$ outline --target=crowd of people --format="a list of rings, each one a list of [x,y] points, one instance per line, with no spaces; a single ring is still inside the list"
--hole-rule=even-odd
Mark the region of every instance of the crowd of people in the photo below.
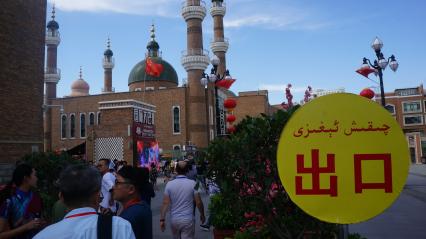
[[[59,190],[59,199],[53,206],[51,221],[47,222],[42,214],[42,199],[36,191],[38,177],[36,169],[26,164],[19,164],[13,172],[12,181],[0,192],[0,238],[34,238],[38,239],[51,238],[140,238],[153,238],[153,226],[151,204],[151,199],[156,196],[154,188],[159,174],[162,170],[153,165],[149,168],[133,167],[120,162],[112,162],[108,159],[100,159],[94,167],[90,165],[79,165],[69,166],[60,173],[59,179],[55,182]],[[169,224],[174,238],[194,238],[195,232],[195,208],[199,210],[200,222],[205,223],[204,205],[201,199],[199,183],[196,182],[197,168],[188,161],[181,161],[174,165],[175,175],[170,174],[164,176],[170,176],[165,187],[161,209],[159,226],[163,232]],[[166,212],[170,212],[169,222],[166,223]]]

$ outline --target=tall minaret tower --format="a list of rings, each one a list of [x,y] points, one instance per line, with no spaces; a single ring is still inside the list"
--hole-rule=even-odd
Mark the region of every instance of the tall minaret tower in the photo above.
[[[44,105],[51,105],[51,99],[57,98],[56,91],[57,84],[60,79],[60,71],[57,67],[57,48],[60,43],[59,24],[55,20],[55,7],[53,4],[52,13],[52,20],[48,22],[45,43],[47,47],[47,56],[44,80],[45,84],[45,94]],[[52,115],[52,108],[48,106],[44,107],[45,111],[44,122],[44,150],[47,151],[53,150],[51,149]]]
[[[102,89],[102,93],[110,93],[114,92],[114,89],[112,87],[112,69],[113,69],[115,65],[115,61],[113,57],[113,53],[111,49],[110,48],[110,39],[108,38],[107,44],[107,48],[104,53],[103,63],[104,73],[104,88]]]
[[[208,146],[208,132],[205,90],[200,81],[202,74],[209,64],[210,62],[208,55],[208,52],[203,49],[202,21],[206,15],[206,8],[204,2],[199,0],[186,0],[182,9],[182,15],[187,24],[187,51],[184,51],[181,61],[183,66],[187,72],[188,84],[188,90],[189,114],[187,128],[188,135],[187,139],[190,143],[202,148]]]
[[[214,38],[211,44],[211,49],[214,54],[221,60],[218,66],[218,72],[221,76],[226,72],[226,58],[225,56],[229,46],[228,40],[224,36],[224,30],[223,19],[226,13],[226,7],[222,0],[212,0],[212,6],[210,10],[210,13],[213,18],[214,22]]]

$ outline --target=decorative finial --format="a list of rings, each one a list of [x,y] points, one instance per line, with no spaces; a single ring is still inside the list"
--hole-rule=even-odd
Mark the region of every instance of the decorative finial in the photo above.
[[[155,41],[155,27],[154,23],[152,23],[151,28],[150,32],[151,30],[151,41]]]
[[[82,79],[82,66],[80,66],[79,79]]]
[[[56,19],[55,18],[55,3],[53,3],[52,12],[52,20]]]
[[[110,43],[110,38],[108,35],[107,45],[107,49],[110,49],[111,43],[110,45],[111,41]]]

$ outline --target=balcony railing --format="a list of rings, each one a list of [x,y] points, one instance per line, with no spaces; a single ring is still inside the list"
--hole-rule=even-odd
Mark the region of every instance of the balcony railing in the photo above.
[[[212,5],[212,7],[226,7],[226,3],[222,2],[213,2]]]
[[[53,31],[49,30],[46,32],[46,36],[49,37],[60,37],[60,32],[58,31]]]
[[[209,56],[209,52],[207,50],[203,49],[187,49],[189,50],[185,50],[181,52],[183,57],[190,56]]]
[[[60,76],[61,74],[61,70],[58,68],[52,68],[46,67],[44,71],[45,74],[55,74]]]
[[[201,0],[187,0],[183,2],[182,3],[182,8],[193,6],[199,6],[206,7],[206,5],[205,1]]]
[[[225,37],[226,38],[221,38],[211,39],[211,43],[218,42],[225,42],[229,44],[229,39]]]

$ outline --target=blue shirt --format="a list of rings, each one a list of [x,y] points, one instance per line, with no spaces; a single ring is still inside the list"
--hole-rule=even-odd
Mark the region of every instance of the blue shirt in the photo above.
[[[149,205],[146,202],[142,201],[138,203],[131,206],[124,210],[119,216],[125,219],[130,222],[134,233],[135,233],[136,239],[153,239],[152,226],[152,212]]]
[[[19,188],[16,188],[14,194],[3,203],[0,207],[0,217],[8,221],[10,224],[11,229],[17,228],[31,221],[35,218],[41,218],[42,204],[40,197],[37,194],[30,191],[28,192],[21,191]],[[33,238],[34,235],[38,233],[39,230],[32,230],[13,238],[18,239],[24,239]]]

